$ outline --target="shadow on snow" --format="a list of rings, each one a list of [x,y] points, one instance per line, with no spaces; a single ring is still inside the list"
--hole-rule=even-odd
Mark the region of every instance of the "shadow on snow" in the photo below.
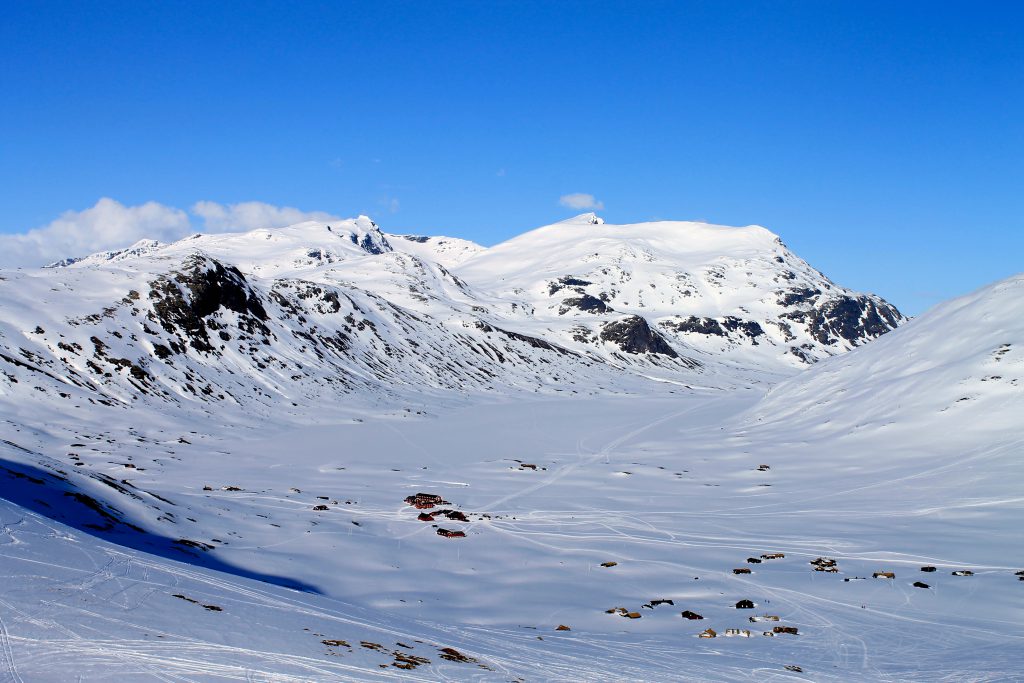
[[[198,566],[305,592],[320,593],[314,586],[290,578],[260,573],[232,565],[217,558],[214,546],[185,538],[174,538],[143,529],[126,519],[124,513],[104,498],[99,490],[89,491],[62,470],[51,472],[36,466],[0,458],[0,497],[36,513],[91,535],[122,546]],[[105,485],[131,498],[144,502],[147,492],[134,488],[130,483],[100,474],[78,475],[74,476],[96,490]]]

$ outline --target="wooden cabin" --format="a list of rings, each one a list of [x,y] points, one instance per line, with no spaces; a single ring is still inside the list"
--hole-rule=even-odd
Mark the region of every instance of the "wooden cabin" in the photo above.
[[[442,528],[438,528],[436,532],[438,535],[447,538],[462,538],[466,536],[465,532],[456,530],[450,530]]]

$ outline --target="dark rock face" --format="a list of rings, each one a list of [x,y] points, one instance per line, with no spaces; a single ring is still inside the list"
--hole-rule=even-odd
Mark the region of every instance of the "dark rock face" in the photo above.
[[[598,298],[585,293],[582,297],[570,298],[563,300],[559,313],[564,314],[571,308],[575,308],[581,311],[592,313],[600,314],[613,311],[605,302]]]
[[[678,355],[660,334],[651,329],[646,320],[639,316],[631,316],[605,325],[599,336],[604,341],[615,343],[619,348],[628,353],[635,354],[654,353],[678,359]]]
[[[508,338],[525,343],[534,348],[554,351],[563,355],[578,356],[579,354],[541,339],[527,335],[494,327],[482,321],[476,321],[475,327],[485,332],[496,332]]]
[[[349,238],[351,242],[365,251],[370,254],[377,255],[387,252],[393,251],[393,249],[384,236],[376,230],[375,223],[373,233],[368,233],[363,235],[361,240],[355,234],[351,234]]]
[[[250,333],[258,332],[266,336],[271,333],[263,322],[269,318],[262,303],[250,287],[241,272],[234,266],[226,267],[217,261],[194,255],[185,262],[185,270],[153,282],[150,294],[157,320],[168,333],[182,332],[188,339],[190,344],[198,350],[209,352],[213,350],[204,318],[223,308],[239,314],[242,323]]]
[[[724,337],[736,332],[752,340],[756,345],[756,338],[764,335],[763,329],[759,323],[753,321],[743,320],[734,316],[727,316],[719,320],[713,318],[692,316],[677,322],[666,322],[664,326],[677,332],[719,336]]]
[[[782,293],[778,303],[783,306],[789,307],[813,302],[814,298],[822,294],[821,289],[797,288]]]
[[[581,288],[592,284],[593,283],[570,275],[559,278],[555,281],[549,282],[549,295],[552,295],[565,288],[572,288],[582,294],[583,292]]]
[[[362,249],[368,253],[377,255],[391,250],[390,246],[382,235],[380,239],[381,244],[379,246],[377,242],[368,234],[363,237],[359,245]]]
[[[802,310],[784,314],[783,317],[805,324],[810,334],[820,343],[830,345],[841,339],[847,340],[855,345],[866,340],[873,339],[894,329],[904,320],[904,316],[893,306],[883,301],[865,296],[852,297],[843,296],[820,302],[808,310]]]

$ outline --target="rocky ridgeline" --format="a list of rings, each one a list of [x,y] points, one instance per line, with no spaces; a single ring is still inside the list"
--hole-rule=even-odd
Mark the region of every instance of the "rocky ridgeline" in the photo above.
[[[197,236],[169,245],[150,242],[37,271],[12,273],[0,280],[5,315],[0,321],[0,384],[23,398],[119,405],[143,400],[158,404],[233,404],[260,415],[324,403],[322,398],[346,392],[394,402],[401,391],[607,391],[641,382],[652,371],[685,384],[699,376],[701,385],[737,386],[764,370],[775,373],[854,347],[887,332],[905,320],[895,308],[878,298],[840,289],[773,241],[765,241],[762,254],[741,258],[723,256],[702,267],[674,262],[674,256],[632,247],[628,238],[617,248],[585,256],[585,274],[542,279],[537,287],[495,292],[471,265],[498,250],[438,238],[387,239],[369,219],[357,219],[344,229],[313,223],[286,229],[228,236]],[[725,294],[743,304],[728,313],[712,312]],[[583,265],[569,256],[565,268]]]

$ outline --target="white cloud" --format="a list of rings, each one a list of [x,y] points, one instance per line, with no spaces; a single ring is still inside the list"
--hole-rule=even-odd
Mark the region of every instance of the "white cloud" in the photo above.
[[[261,202],[253,201],[226,205],[211,201],[200,201],[191,206],[191,213],[203,219],[203,232],[230,232],[282,227],[310,220],[323,221],[331,221],[340,219],[325,212],[306,212],[293,207],[280,207]]]
[[[280,207],[260,202],[247,202],[225,205],[210,201],[199,201],[191,207],[192,218],[183,210],[151,201],[137,206],[127,206],[113,199],[103,197],[94,206],[81,211],[66,211],[49,224],[18,234],[0,235],[0,267],[39,266],[67,257],[81,257],[100,251],[125,248],[142,239],[153,239],[163,242],[173,242],[195,232],[229,232],[281,227],[309,220],[329,221],[339,219],[325,212],[307,212],[291,207]]]
[[[584,193],[572,193],[560,197],[559,204],[566,207],[578,210],[604,210],[604,203],[596,199],[593,195]]]
[[[86,255],[94,252],[125,247],[145,238],[169,242],[187,236],[192,230],[188,215],[184,211],[155,202],[130,207],[110,198],[102,198],[93,207],[80,211],[67,211],[50,223],[22,234],[0,235],[0,265],[7,267],[22,266],[39,266],[65,257]]]

